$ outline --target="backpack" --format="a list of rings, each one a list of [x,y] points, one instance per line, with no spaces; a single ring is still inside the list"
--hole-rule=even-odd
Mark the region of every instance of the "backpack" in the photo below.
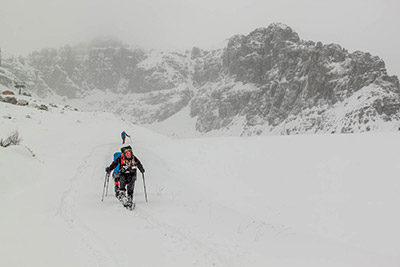
[[[120,156],[121,156],[122,153],[120,152],[116,152],[115,154],[114,152],[113,158],[114,156],[114,161]],[[115,166],[114,173],[117,175],[119,175],[119,170],[120,164],[118,164],[116,168]]]

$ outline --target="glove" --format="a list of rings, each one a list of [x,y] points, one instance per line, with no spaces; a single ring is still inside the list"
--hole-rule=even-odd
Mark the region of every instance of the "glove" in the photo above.
[[[110,171],[109,167],[106,167],[105,171],[109,174],[111,170]]]

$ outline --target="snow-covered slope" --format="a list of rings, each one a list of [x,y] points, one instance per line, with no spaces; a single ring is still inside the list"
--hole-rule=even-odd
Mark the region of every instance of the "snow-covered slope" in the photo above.
[[[45,112],[29,106],[23,107],[0,102],[0,138],[4,138],[17,129],[23,139],[20,146],[0,147],[0,212],[0,266],[283,266],[400,266],[400,217],[397,211],[400,203],[399,161],[398,148],[400,142],[399,133],[375,133],[344,135],[277,136],[174,139],[151,132],[105,112],[82,112],[54,107]],[[111,183],[108,196],[101,202],[104,179],[104,168],[111,163],[113,153],[121,148],[120,133],[123,129],[132,135],[131,145],[146,169],[146,183],[149,202],[145,202],[141,176],[137,181],[135,193],[137,208],[132,212],[125,210],[113,195]]]

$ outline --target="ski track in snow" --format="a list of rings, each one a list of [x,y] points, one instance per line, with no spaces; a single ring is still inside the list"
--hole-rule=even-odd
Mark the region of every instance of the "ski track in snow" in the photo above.
[[[100,168],[98,158],[94,157],[95,154],[106,155],[103,160],[108,163],[109,155],[113,155],[115,144],[105,144],[93,148],[90,154],[86,156],[86,160],[78,167],[75,176],[71,178],[69,188],[63,193],[58,210],[58,215],[62,216],[69,228],[75,231],[81,239],[85,245],[88,253],[92,256],[90,264],[94,266],[123,266],[111,252],[110,248],[105,245],[96,237],[100,234],[93,231],[75,211],[75,198],[78,197],[77,189],[83,179],[93,179],[95,176],[96,168]],[[135,210],[129,211],[124,208],[115,200],[112,211],[117,211],[121,213],[133,213],[128,215],[137,217],[150,229],[155,230],[160,236],[168,239],[173,243],[175,247],[179,247],[183,250],[192,250],[193,257],[196,257],[193,262],[193,266],[237,266],[234,262],[226,257],[218,254],[218,250],[180,230],[178,227],[170,225],[157,218],[157,215],[153,214],[144,207],[136,205]],[[107,211],[110,207],[104,206],[104,216],[110,216]],[[152,154],[160,162],[164,161],[159,156]],[[105,197],[103,202],[110,201],[110,198]],[[99,181],[92,185],[97,186]],[[167,167],[168,172],[173,171]],[[114,187],[111,181],[111,187]],[[101,199],[99,194],[99,203]],[[112,181],[111,175],[109,180]],[[87,166],[94,166],[92,168]],[[140,177],[138,174],[138,181]]]
[[[215,249],[201,241],[189,236],[189,235],[180,230],[176,227],[170,225],[160,220],[154,215],[150,212],[140,207],[136,207],[136,213],[140,218],[148,223],[149,227],[156,227],[160,229],[164,236],[171,238],[175,244],[180,246],[184,249],[189,247],[195,250],[198,254],[204,257],[203,262],[205,259],[206,264],[200,266],[224,266],[228,267],[230,266],[235,267],[237,265],[227,258],[222,256],[217,253]],[[193,264],[197,265],[196,263]]]
[[[76,186],[80,180],[91,176],[87,173],[92,170],[87,168],[89,161],[96,158],[92,156],[99,150],[104,147],[109,147],[114,144],[104,144],[94,148],[83,163],[78,167],[76,175],[71,178],[69,188],[63,193],[58,211],[58,214],[62,216],[70,228],[71,229],[77,232],[85,245],[88,251],[96,261],[90,263],[96,266],[119,266],[114,256],[108,252],[110,251],[101,244],[89,227],[86,226],[74,212],[74,198],[76,195]]]
[[[223,266],[232,267],[239,266],[226,256],[218,253],[219,249],[211,246],[211,245],[190,235],[190,233],[186,233],[175,226],[169,224],[161,220],[160,217],[150,210],[137,205],[135,210],[137,215],[138,215],[150,225],[158,227],[162,232],[164,236],[168,236],[173,239],[177,239],[182,247],[182,249],[189,247],[196,250],[198,254],[203,256],[206,261],[202,266]],[[176,177],[180,176],[182,177],[186,176],[170,168],[163,158],[153,151],[150,151],[140,145],[135,148],[138,148],[144,152],[151,155],[153,163],[158,166],[158,168],[166,171],[165,176],[168,177]]]

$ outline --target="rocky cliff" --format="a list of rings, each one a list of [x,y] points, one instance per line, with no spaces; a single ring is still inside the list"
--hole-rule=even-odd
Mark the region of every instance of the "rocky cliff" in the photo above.
[[[232,37],[223,52],[218,70],[221,75],[220,85],[214,86],[208,83],[200,87],[199,92],[192,102],[191,115],[198,116],[196,127],[201,133],[232,125],[239,117],[243,118],[244,134],[261,134],[266,131],[285,133],[319,132],[355,132],[372,130],[381,127],[373,121],[389,121],[398,120],[400,99],[399,81],[397,77],[387,75],[384,62],[378,57],[359,51],[352,53],[335,44],[324,45],[320,42],[304,41],[288,26],[281,24],[273,24],[266,28],[257,29],[246,36],[239,35]],[[212,75],[203,80],[214,81]],[[338,114],[332,123],[332,113]],[[355,94],[359,97],[353,100]]]
[[[276,23],[264,28],[257,29],[247,35],[237,35],[230,38],[226,47],[211,52],[197,48],[181,53],[177,53],[131,49],[116,41],[103,43],[98,41],[86,46],[66,47],[57,50],[49,49],[33,53],[22,64],[32,69],[28,74],[18,72],[17,64],[9,64],[9,69],[21,80],[26,80],[39,95],[46,96],[50,92],[70,98],[85,99],[88,109],[105,108],[124,115],[139,123],[150,123],[163,121],[180,112],[188,112],[195,124],[196,131],[202,134],[222,130],[228,133],[230,128],[240,128],[240,135],[312,133],[360,132],[395,128],[399,126],[400,90],[398,77],[387,75],[383,59],[368,53],[358,51],[350,53],[339,45],[301,40],[297,33],[284,24]],[[108,97],[98,97],[102,94]]]

